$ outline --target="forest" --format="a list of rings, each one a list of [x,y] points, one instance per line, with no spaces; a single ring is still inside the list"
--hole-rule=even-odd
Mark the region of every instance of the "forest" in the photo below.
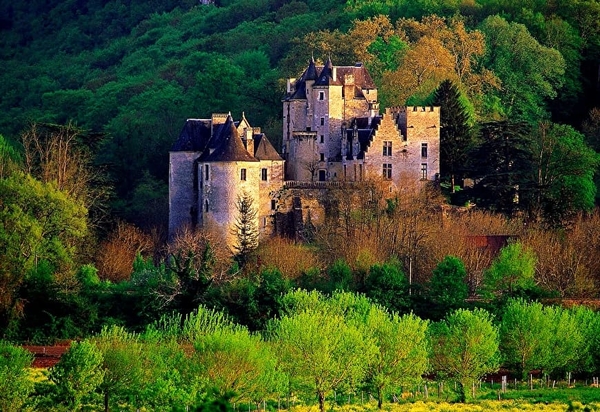
[[[69,356],[36,386],[22,386],[12,400],[32,398],[70,410],[93,404],[113,407],[120,403],[157,409],[166,404],[190,405],[227,399],[254,403],[307,392],[322,405],[332,392],[350,394],[366,387],[375,398],[388,400],[405,385],[423,385],[423,375],[460,383],[459,398],[469,397],[468,385],[502,366],[519,379],[533,369],[552,378],[569,371],[591,379],[598,371],[598,314],[582,307],[567,309],[566,304],[586,303],[592,308],[600,296],[600,195],[600,3],[596,0],[517,1],[499,0],[306,0],[217,0],[213,2],[156,0],[140,3],[123,0],[35,0],[28,2],[0,2],[0,246],[0,366],[9,359],[22,359],[13,369],[0,369],[14,383],[32,359],[12,344],[74,340]],[[323,63],[329,56],[337,66],[364,62],[379,89],[381,106],[440,105],[442,109],[440,184],[385,193],[376,183],[366,184],[358,205],[349,203],[343,188],[330,193],[339,210],[320,226],[307,225],[302,239],[268,238],[246,256],[222,248],[210,231],[184,231],[167,243],[168,153],[187,118],[205,118],[216,112],[244,113],[252,125],[260,126],[278,150],[281,144],[281,102],[286,78],[299,76],[312,56]],[[301,368],[299,355],[288,350],[298,328],[315,322],[343,339],[363,341],[354,365],[335,366],[349,372],[338,382],[324,382],[321,390]],[[413,322],[423,353],[401,377],[375,376],[381,336],[364,337],[367,322],[381,322],[391,328],[402,322]],[[440,360],[454,326],[482,322],[489,332],[489,365],[465,377]],[[568,353],[517,363],[518,351],[527,347],[513,342],[518,310],[546,323],[534,330],[570,337]],[[225,391],[202,365],[227,350],[243,351],[250,376],[259,368],[248,388]],[[135,384],[110,366],[128,364],[123,359],[144,363]],[[73,369],[82,362],[91,365],[86,388],[74,382]],[[165,356],[151,359],[133,354],[147,344]],[[184,380],[190,392],[170,390]],[[200,370],[172,370],[171,365],[182,364]],[[306,299],[306,306],[294,307],[293,299]],[[560,351],[557,341],[544,344]],[[143,370],[164,374],[145,377]],[[387,385],[378,395],[376,382]]]

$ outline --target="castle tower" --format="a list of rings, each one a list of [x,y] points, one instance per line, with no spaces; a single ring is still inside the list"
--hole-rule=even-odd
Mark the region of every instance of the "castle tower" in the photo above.
[[[285,157],[287,161],[287,178],[291,180],[311,181],[316,180],[343,180],[342,167],[348,150],[345,133],[349,124],[355,119],[373,117],[374,111],[378,109],[377,100],[377,89],[365,68],[359,62],[354,66],[335,66],[329,58],[324,66],[318,67],[312,59],[308,67],[298,80],[289,79],[287,93],[283,100],[284,120],[283,128]]]

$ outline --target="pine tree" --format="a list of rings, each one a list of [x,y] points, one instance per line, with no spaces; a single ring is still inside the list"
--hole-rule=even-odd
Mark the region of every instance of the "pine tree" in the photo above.
[[[257,223],[257,211],[254,205],[253,199],[247,192],[243,192],[238,198],[236,204],[238,215],[234,225],[233,232],[237,238],[237,242],[234,248],[236,255],[236,259],[242,268],[247,263],[251,254],[258,246],[258,239],[259,233]]]
[[[434,104],[441,107],[441,115],[440,148],[441,152],[440,161],[440,172],[443,177],[446,176],[450,177],[452,193],[454,193],[455,183],[456,177],[461,175],[464,171],[469,151],[474,144],[474,132],[471,126],[470,117],[462,101],[463,98],[459,90],[451,80],[446,80],[440,84],[434,95]]]

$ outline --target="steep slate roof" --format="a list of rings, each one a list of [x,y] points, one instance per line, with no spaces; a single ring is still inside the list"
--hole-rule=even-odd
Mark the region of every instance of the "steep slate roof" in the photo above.
[[[329,56],[328,60],[323,68],[320,73],[316,82],[315,81],[315,86],[326,86],[332,84],[333,84],[333,64],[330,57]]]
[[[276,150],[274,148],[265,135],[266,134],[261,133],[261,134],[254,135],[254,145],[255,151],[254,155],[257,159],[262,160],[266,160],[279,161],[283,160]]]
[[[211,119],[187,119],[185,124],[177,140],[172,146],[171,151],[175,152],[180,151],[194,151],[199,152],[204,151],[207,146],[211,136]]]
[[[208,151],[204,152],[200,158],[200,161],[212,162],[227,161],[238,161],[257,162],[259,161],[246,150],[237,130],[236,125],[231,116],[228,116],[227,121],[223,124],[218,133],[213,136],[215,143],[218,144],[212,153]]]
[[[353,75],[355,88],[354,93],[356,97],[363,97],[362,89],[377,89],[370,75],[362,63],[358,63],[354,66],[335,66],[329,58],[325,66],[316,66],[314,59],[311,59],[307,68],[302,74],[294,83],[295,90],[285,95],[284,100],[306,99],[306,81],[311,80],[315,80],[314,86],[345,85],[345,75]],[[336,71],[336,80],[333,79],[333,74],[334,66]]]
[[[357,155],[358,159],[364,159],[364,154],[373,139],[374,133],[381,121],[381,117],[378,116],[371,119],[371,125],[368,124],[368,118],[357,118],[352,122],[352,126],[346,130],[346,137],[349,144],[352,144],[354,136],[354,125],[356,125],[359,145],[359,152]],[[351,155],[346,158],[351,161]]]

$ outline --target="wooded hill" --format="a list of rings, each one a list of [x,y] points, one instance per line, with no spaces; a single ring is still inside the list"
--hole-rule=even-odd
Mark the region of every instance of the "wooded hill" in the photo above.
[[[116,193],[111,205],[117,214],[148,227],[156,222],[149,215],[166,215],[165,203],[168,151],[187,117],[207,117],[213,112],[245,113],[252,125],[260,125],[274,143],[280,139],[280,101],[286,76],[297,76],[312,54],[323,61],[330,55],[336,65],[365,61],[380,89],[384,106],[430,103],[433,90],[446,78],[458,84],[472,122],[505,119],[534,123],[549,119],[581,128],[591,109],[598,105],[598,60],[600,56],[600,4],[596,1],[554,1],[460,0],[372,2],[358,0],[338,1],[223,0],[207,6],[191,0],[178,1],[158,0],[151,2],[55,0],[24,2],[4,2],[0,7],[0,55],[4,64],[0,76],[0,133],[15,142],[32,121],[65,124],[71,120],[89,133],[105,136],[95,154],[97,163],[107,165]],[[589,143],[598,144],[598,114],[588,126]],[[157,205],[152,214],[146,212],[153,201]]]

